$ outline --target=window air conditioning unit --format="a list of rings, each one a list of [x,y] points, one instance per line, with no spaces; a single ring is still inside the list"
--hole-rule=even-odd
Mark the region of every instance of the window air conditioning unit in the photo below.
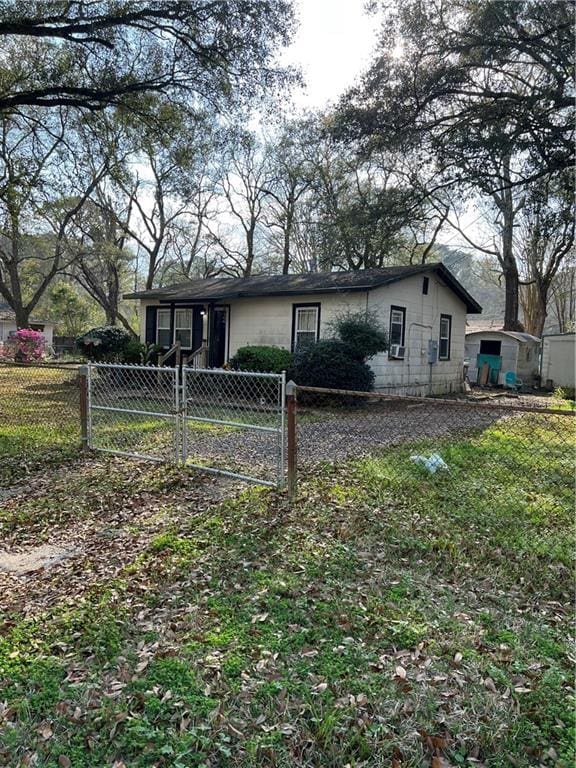
[[[389,357],[396,359],[404,359],[405,355],[405,347],[397,344],[393,344],[390,347]]]

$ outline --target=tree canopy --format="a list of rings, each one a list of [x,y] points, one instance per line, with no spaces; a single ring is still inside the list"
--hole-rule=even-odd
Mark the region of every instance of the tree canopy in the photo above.
[[[270,89],[282,82],[286,74],[274,66],[273,59],[277,47],[288,42],[294,27],[290,0],[110,0],[1,0],[0,5],[0,36],[4,53],[0,67],[0,111],[17,109],[24,106],[46,107],[69,106],[86,110],[100,110],[114,105],[142,112],[147,106],[146,96],[154,94],[185,101],[193,107],[199,102],[219,106],[224,100],[253,97],[263,87]]]

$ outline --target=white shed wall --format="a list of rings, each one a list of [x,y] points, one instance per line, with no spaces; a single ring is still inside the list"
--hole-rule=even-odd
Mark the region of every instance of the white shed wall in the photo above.
[[[0,342],[8,339],[9,335],[16,332],[17,326],[15,321],[7,320],[0,320]],[[53,342],[53,329],[54,327],[52,323],[44,323],[44,329],[42,332],[46,340],[46,345],[51,346]]]
[[[480,342],[484,340],[493,340],[501,342],[501,348],[502,366],[499,377],[498,384],[502,385],[504,380],[504,374],[508,371],[517,372],[517,365],[519,342],[511,337],[496,331],[488,332],[467,333],[465,340],[465,357],[470,363],[468,374],[469,379],[471,383],[478,383],[479,372],[477,366],[477,356],[480,352]]]
[[[575,358],[576,340],[576,333],[556,336],[544,336],[542,340],[542,354],[541,383],[545,387],[547,380],[552,380],[554,387],[575,387],[575,370],[576,362]]]
[[[468,375],[471,383],[477,383],[479,374],[476,364],[478,355],[480,351],[480,342],[484,340],[492,340],[501,341],[501,348],[502,366],[499,377],[498,384],[503,385],[506,372],[513,371],[520,379],[529,384],[533,381],[538,372],[539,343],[530,341],[522,342],[498,331],[479,331],[466,334],[465,345],[465,357],[470,362]]]

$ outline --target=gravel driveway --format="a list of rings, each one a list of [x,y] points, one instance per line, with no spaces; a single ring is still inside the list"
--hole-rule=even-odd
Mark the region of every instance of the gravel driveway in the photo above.
[[[330,409],[325,410],[301,408],[297,430],[299,465],[308,465],[321,461],[339,461],[377,453],[389,446],[418,442],[424,439],[438,438],[471,432],[484,428],[500,419],[519,416],[509,407],[489,408],[443,405],[422,403],[394,404],[386,403],[385,406],[369,406],[349,411]],[[265,479],[274,479],[279,453],[277,435],[247,429],[216,435],[206,431],[189,433],[189,455],[194,463],[206,463],[229,468]]]

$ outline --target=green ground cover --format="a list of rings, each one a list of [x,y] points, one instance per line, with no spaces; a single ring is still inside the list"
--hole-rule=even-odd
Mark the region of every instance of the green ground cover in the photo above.
[[[14,548],[50,541],[75,541],[78,553],[54,569],[16,580],[0,573],[3,612],[0,639],[0,764],[11,766],[228,766],[491,766],[571,766],[575,762],[572,627],[573,565],[573,434],[570,420],[533,417],[496,423],[479,434],[441,445],[450,472],[433,476],[408,460],[415,447],[390,449],[379,457],[317,467],[300,482],[298,499],[291,507],[281,493],[203,480],[182,469],[106,458],[62,458],[61,466],[12,468],[11,482],[24,478],[27,490],[4,501],[0,517],[0,538]]]

